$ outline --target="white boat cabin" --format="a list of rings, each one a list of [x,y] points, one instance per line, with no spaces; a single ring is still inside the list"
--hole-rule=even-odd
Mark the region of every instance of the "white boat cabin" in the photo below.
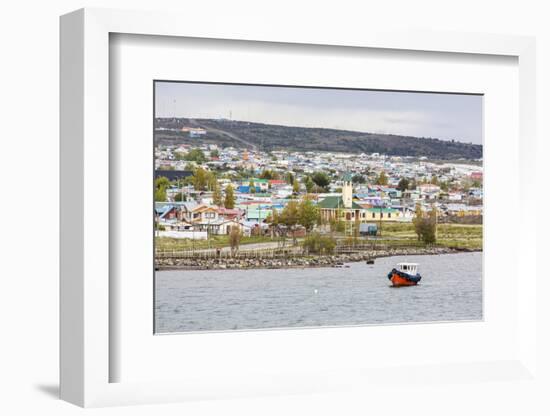
[[[417,263],[398,263],[397,265],[397,269],[402,272],[406,273],[410,275],[417,275],[418,265]]]

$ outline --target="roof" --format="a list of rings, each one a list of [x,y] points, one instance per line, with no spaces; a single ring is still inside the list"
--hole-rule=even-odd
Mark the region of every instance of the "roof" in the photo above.
[[[188,210],[188,211],[193,209],[198,205],[195,201],[173,202],[162,202],[156,201],[155,204],[155,210],[160,213],[173,208],[177,208],[181,210],[183,209]]]
[[[196,212],[211,211],[217,211],[219,207],[205,204],[200,204],[193,208],[192,211]]]
[[[340,196],[328,196],[322,200],[318,205],[319,208],[324,209],[339,209],[337,208],[345,209],[344,203],[342,197]],[[363,207],[362,207],[356,203],[357,202],[352,201],[352,209],[363,209]]]
[[[375,207],[371,208],[367,208],[367,211],[370,212],[378,213],[380,212],[387,213],[391,213],[396,211],[396,209],[392,208],[386,208]]]
[[[244,211],[240,209],[236,208],[230,209],[223,207],[218,208],[218,210],[219,214],[230,215],[239,215],[243,213]]]

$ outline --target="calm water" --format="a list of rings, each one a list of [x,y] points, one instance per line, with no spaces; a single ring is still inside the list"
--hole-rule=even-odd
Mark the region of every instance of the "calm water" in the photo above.
[[[482,319],[482,253],[462,253],[436,256],[400,256],[378,259],[375,265],[367,265],[363,262],[348,264],[350,268],[325,268],[258,270],[161,271],[156,273],[156,296],[155,315],[157,332],[163,333],[172,332],[294,327],[328,326]],[[418,286],[392,288],[386,275],[400,260],[420,263],[419,270],[423,278]]]

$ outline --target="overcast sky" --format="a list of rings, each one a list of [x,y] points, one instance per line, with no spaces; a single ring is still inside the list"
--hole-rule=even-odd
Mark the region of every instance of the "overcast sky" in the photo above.
[[[436,138],[482,144],[482,97],[478,95],[468,95],[329,89],[209,84],[173,82],[156,82],[156,117],[230,118],[238,120],[291,126],[332,128],[379,133],[387,133]]]

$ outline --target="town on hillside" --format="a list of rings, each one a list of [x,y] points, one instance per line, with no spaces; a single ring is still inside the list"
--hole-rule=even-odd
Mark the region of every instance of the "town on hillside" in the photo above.
[[[201,256],[225,267],[230,263],[215,261],[224,258],[278,258],[322,256],[363,251],[362,259],[371,257],[381,250],[394,252],[399,249],[481,250],[483,206],[483,170],[481,161],[431,161],[424,157],[390,156],[376,153],[362,154],[310,151],[297,152],[280,150],[262,151],[256,148],[222,147],[215,144],[200,142],[205,129],[186,126],[184,133],[195,139],[194,143],[157,143],[155,148],[154,221],[157,265],[210,267],[213,263],[200,262]]]

